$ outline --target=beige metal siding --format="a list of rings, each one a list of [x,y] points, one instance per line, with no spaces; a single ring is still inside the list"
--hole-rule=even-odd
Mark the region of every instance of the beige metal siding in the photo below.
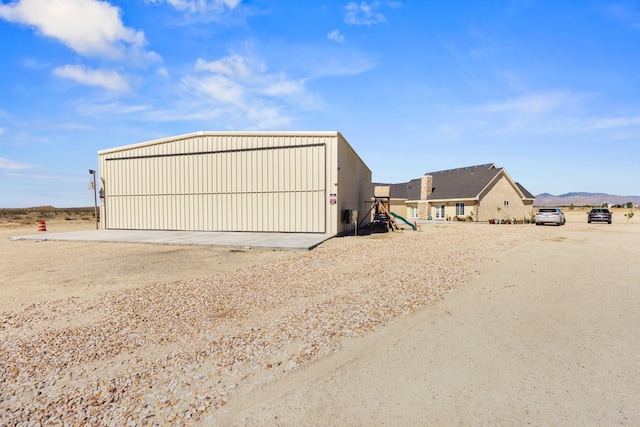
[[[335,212],[337,216],[335,219],[337,228],[337,232],[350,232],[355,228],[355,224],[346,225],[342,223],[342,210],[354,210],[358,211],[358,221],[364,219],[363,224],[370,223],[370,217],[366,215],[371,206],[370,202],[374,193],[371,181],[371,171],[364,163],[353,149],[340,134],[336,148],[336,184],[333,188],[339,189],[338,196],[338,205],[339,209]]]
[[[320,136],[191,135],[185,139],[101,152],[101,176],[104,180],[105,200],[105,228],[115,229],[254,231],[301,232],[326,232],[327,196],[326,150],[333,138]]]

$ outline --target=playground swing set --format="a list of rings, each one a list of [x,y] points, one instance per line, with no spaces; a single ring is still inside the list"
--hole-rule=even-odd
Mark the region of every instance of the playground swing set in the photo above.
[[[389,197],[375,197],[371,207],[367,214],[362,217],[358,226],[373,212],[373,224],[386,227],[387,231],[391,230],[392,231],[401,230],[396,221],[396,219],[406,224],[415,231],[420,231],[416,222],[412,223],[403,217],[393,212],[386,207],[389,205]]]

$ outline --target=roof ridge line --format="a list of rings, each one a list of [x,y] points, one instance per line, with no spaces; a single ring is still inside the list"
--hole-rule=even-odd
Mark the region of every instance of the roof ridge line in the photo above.
[[[449,169],[437,171],[428,172],[423,175],[430,175],[432,174],[448,172],[457,171],[474,168],[475,169],[481,168],[485,168],[489,169],[493,167],[497,169],[501,169],[503,168],[499,168],[494,164],[496,163],[488,163],[484,164],[462,167]]]

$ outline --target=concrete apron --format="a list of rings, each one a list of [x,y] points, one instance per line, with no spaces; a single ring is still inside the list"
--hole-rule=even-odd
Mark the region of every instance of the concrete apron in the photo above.
[[[132,243],[143,243],[181,245],[200,245],[232,247],[279,249],[311,249],[334,236],[330,234],[308,233],[272,233],[230,232],[182,231],[128,230],[92,230],[86,231],[59,233],[50,234],[44,233],[32,235],[14,237],[10,240],[33,240],[44,241],[48,240],[69,241],[125,242]]]

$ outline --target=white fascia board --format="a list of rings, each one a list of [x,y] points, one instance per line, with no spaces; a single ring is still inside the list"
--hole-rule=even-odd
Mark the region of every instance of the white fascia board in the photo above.
[[[481,190],[476,196],[476,199],[479,200],[481,194],[483,194],[489,187],[493,185],[493,184],[500,176],[503,171],[504,173],[504,169],[503,169],[497,173]]]
[[[520,196],[521,199],[526,199],[525,195],[524,195],[515,182],[515,180],[514,182],[504,168],[502,172],[503,172],[508,181]]]

